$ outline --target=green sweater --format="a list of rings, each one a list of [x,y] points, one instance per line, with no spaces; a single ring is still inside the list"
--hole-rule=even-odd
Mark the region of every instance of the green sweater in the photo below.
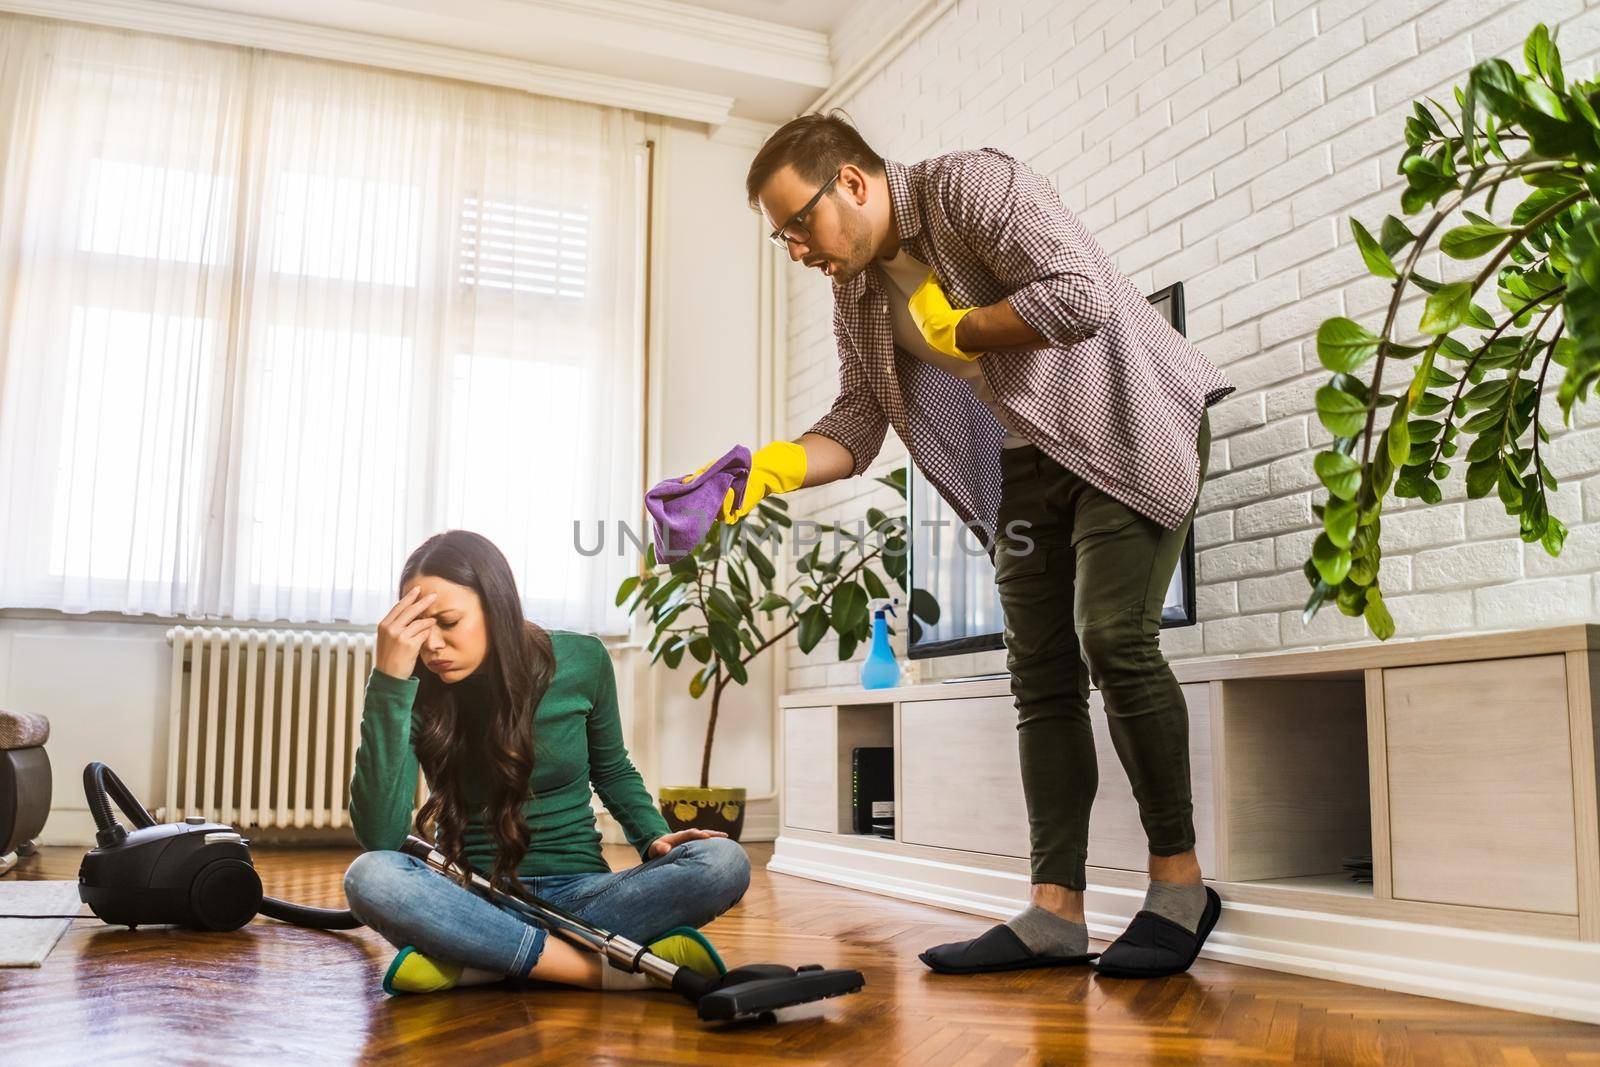
[[[563,631],[550,631],[556,662],[554,677],[533,715],[534,761],[523,812],[530,830],[530,847],[517,869],[520,877],[608,871],[591,802],[591,786],[623,828],[631,845],[643,856],[651,842],[670,831],[625,751],[617,705],[615,678],[608,651],[597,637]],[[400,680],[376,670],[369,677],[352,783],[350,815],[359,843],[368,850],[396,850],[410,830],[420,765],[411,742],[413,703],[420,683],[416,677]],[[469,819],[464,836],[467,860],[486,873],[493,864],[495,845],[484,825],[485,782],[469,775],[464,781]],[[462,695],[482,700],[484,689],[469,679],[460,683]],[[485,710],[482,704],[468,704],[466,722]],[[469,735],[465,742],[473,750],[481,749],[481,735]]]

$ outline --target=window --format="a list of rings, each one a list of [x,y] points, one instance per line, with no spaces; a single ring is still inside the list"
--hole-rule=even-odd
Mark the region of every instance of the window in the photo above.
[[[468,197],[462,209],[460,283],[486,290],[500,290],[582,301],[586,293],[590,225],[585,213],[547,204],[527,205]]]
[[[641,361],[642,190],[635,121],[620,111],[262,52],[0,15],[0,53],[40,59],[0,86],[0,137],[21,165],[0,171],[0,293],[0,382],[0,605],[296,622],[373,621],[389,609],[405,555],[431,532],[462,525],[493,538],[513,563],[529,616],[549,626],[622,633],[627,622],[609,595],[635,563],[617,553],[583,557],[573,546],[573,520],[610,522],[638,512],[638,419],[626,417],[638,395]]]

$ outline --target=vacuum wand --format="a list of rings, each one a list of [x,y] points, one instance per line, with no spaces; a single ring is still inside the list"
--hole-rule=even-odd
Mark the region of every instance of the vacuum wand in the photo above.
[[[626,972],[647,974],[694,1000],[711,987],[710,981],[689,969],[680,967],[650,952],[647,948],[619,935],[604,931],[536,896],[519,885],[513,891],[495,886],[479,872],[469,867],[465,870],[453,864],[430,843],[415,836],[407,836],[399,851],[421,860],[437,871],[458,882],[465,876],[469,887],[494,901],[505,904],[536,925],[550,928],[578,947],[604,956],[612,967]]]

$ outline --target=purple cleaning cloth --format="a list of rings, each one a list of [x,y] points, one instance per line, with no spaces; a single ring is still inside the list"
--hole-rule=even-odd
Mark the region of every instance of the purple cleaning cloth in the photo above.
[[[647,492],[645,502],[652,521],[657,561],[670,563],[687,555],[700,543],[720,515],[723,502],[730,487],[736,490],[735,502],[741,501],[750,470],[751,454],[747,448],[741,445],[734,447],[687,484],[674,477],[661,481]]]

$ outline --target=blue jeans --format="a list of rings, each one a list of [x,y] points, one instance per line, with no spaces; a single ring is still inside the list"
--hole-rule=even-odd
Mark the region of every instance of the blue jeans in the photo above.
[[[537,963],[548,937],[547,931],[448,879],[414,857],[395,851],[364,852],[349,866],[343,884],[351,912],[396,947],[412,946],[429,956],[498,974],[525,978]],[[642,944],[677,926],[703,927],[739,901],[749,885],[750,865],[743,848],[729,839],[710,838],[682,842],[666,854],[620,872],[545,875],[522,879],[531,892],[593,925]]]

